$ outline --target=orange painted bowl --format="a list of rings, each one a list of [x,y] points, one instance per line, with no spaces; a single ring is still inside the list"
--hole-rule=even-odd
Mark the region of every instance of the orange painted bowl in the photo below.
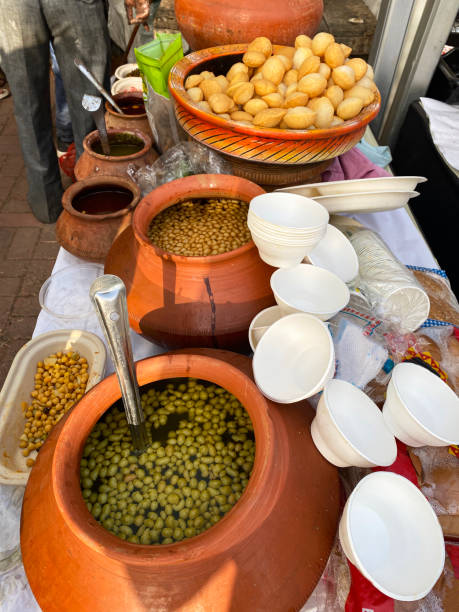
[[[169,89],[176,102],[176,116],[179,123],[187,134],[196,140],[226,155],[271,164],[301,164],[319,162],[331,159],[348,151],[360,141],[369,122],[375,118],[380,108],[380,95],[377,91],[376,99],[362,110],[356,117],[337,126],[325,129],[305,130],[289,130],[277,128],[252,127],[235,121],[224,119],[212,113],[205,112],[193,103],[186,92],[184,84],[187,77],[208,70],[217,74],[225,74],[235,62],[240,61],[247,48],[248,44],[233,44],[201,50],[188,55],[175,64],[169,75]]]

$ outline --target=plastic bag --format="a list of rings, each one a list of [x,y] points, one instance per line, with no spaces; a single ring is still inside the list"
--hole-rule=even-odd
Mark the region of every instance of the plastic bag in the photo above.
[[[345,232],[348,236],[357,254],[359,261],[359,273],[356,284],[368,302],[375,315],[384,320],[387,325],[399,334],[405,334],[413,331],[421,326],[428,317],[430,308],[429,298],[422,286],[416,279],[411,271],[399,261],[380,237],[372,231],[355,227]]]
[[[172,67],[183,55],[182,41],[180,33],[175,34],[157,33],[155,40],[135,49],[135,53],[138,65],[142,73],[142,77],[144,84],[144,99],[147,95],[147,82],[151,85],[154,91],[164,97],[170,98],[168,87],[168,81],[169,73]]]
[[[179,132],[178,125],[175,118],[174,101],[154,91],[149,82],[147,85],[147,98],[145,101],[145,108],[157,151],[161,154],[165,153],[172,147],[180,143],[180,141],[186,138],[185,134]]]
[[[196,143],[188,142],[176,145],[155,161],[153,165],[140,168],[130,165],[127,172],[131,178],[140,188],[143,196],[151,192],[155,187],[179,178],[197,174],[231,174],[231,169],[229,165],[221,156],[209,149]]]

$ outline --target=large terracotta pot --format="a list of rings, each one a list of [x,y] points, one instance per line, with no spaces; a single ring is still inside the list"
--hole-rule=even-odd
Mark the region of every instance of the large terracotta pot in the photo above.
[[[150,126],[146,112],[137,115],[121,114],[116,111],[107,100],[105,104],[106,111],[105,118],[107,128],[120,129],[125,129],[129,130],[134,129],[138,129],[152,138],[152,135]],[[140,103],[144,104],[143,96],[142,92],[124,92],[113,96],[116,103],[118,103],[131,99],[137,99]]]
[[[285,2],[274,0],[230,0],[175,0],[175,14],[180,29],[193,51],[224,44],[249,42],[258,36],[266,36],[274,43],[284,45],[293,45],[296,35],[303,34],[312,35],[316,32],[323,14],[323,0],[300,0]]]
[[[186,199],[212,196],[235,197],[247,202],[264,191],[260,187],[249,181],[228,175],[195,175],[164,184],[147,195],[139,204],[134,212],[132,226],[123,232],[114,243],[106,259],[105,272],[119,276],[126,285],[130,325],[135,331],[168,347],[205,346],[249,352],[248,327],[257,312],[275,303],[270,286],[270,277],[274,270],[260,259],[257,248],[252,241],[233,251],[224,254],[202,257],[188,257],[170,254],[150,243],[147,233],[151,220],[167,207]]]
[[[63,211],[59,217],[56,226],[56,234],[59,244],[71,253],[85,260],[103,263],[108,252],[115,238],[130,224],[133,210],[141,198],[140,188],[127,178],[106,176],[102,177],[95,177],[84,179],[71,185],[64,193],[62,199]],[[100,214],[88,214],[78,210],[78,196],[82,196],[91,191],[99,191],[105,189],[117,189],[126,195],[127,205],[122,207],[114,205],[113,211]]]
[[[90,133],[83,139],[83,153],[78,160],[75,166],[75,176],[77,181],[94,176],[121,176],[128,179],[127,169],[130,164],[140,167],[151,164],[158,156],[152,146],[152,142],[151,137],[137,129],[107,129],[109,140],[125,135],[142,141],[144,146],[137,152],[129,155],[119,156],[109,156],[97,153],[92,149],[100,142],[99,133],[97,130]]]
[[[198,610],[217,612],[283,612],[299,610],[314,588],[324,568],[334,540],[339,513],[339,484],[337,470],[318,453],[311,439],[309,428],[314,413],[306,402],[285,406],[272,403],[263,397],[251,379],[251,364],[249,358],[222,351],[205,350],[198,354],[168,354],[147,359],[136,364],[139,385],[172,377],[193,376],[222,385],[243,403],[253,422],[256,445],[254,468],[246,489],[238,502],[220,522],[198,536],[170,545],[137,545],[121,540],[104,529],[87,511],[79,484],[79,464],[86,438],[96,422],[121,395],[115,375],[110,376],[91,390],[54,430],[40,451],[26,488],[21,519],[21,547],[26,574],[35,597],[43,612],[146,612],[194,612]]]

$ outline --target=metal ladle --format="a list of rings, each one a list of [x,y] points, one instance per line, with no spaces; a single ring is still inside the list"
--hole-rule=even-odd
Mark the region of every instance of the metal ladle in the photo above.
[[[84,109],[92,114],[94,121],[99,132],[102,150],[105,155],[111,155],[110,146],[106,127],[105,118],[101,97],[95,96],[88,94],[84,94],[82,101],[82,105]]]
[[[110,95],[96,78],[83,63],[79,58],[74,58],[74,64],[80,71],[96,88],[107,100],[115,109],[119,114],[125,114]]]
[[[109,347],[121,390],[125,410],[135,449],[139,452],[144,451],[148,444],[148,439],[144,415],[141,404],[138,383],[136,377],[129,331],[128,317],[125,286],[122,280],[114,275],[104,275],[97,278],[90,287],[90,297],[96,310]]]

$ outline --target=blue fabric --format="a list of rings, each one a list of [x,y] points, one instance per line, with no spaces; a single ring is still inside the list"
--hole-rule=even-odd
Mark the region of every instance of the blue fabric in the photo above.
[[[390,149],[388,146],[375,146],[371,145],[362,139],[356,146],[369,160],[378,166],[385,168],[392,160]]]
[[[55,80],[56,117],[56,131],[58,142],[69,146],[73,141],[73,133],[69,109],[66,97],[63,83],[59,67],[52,44],[50,42],[50,51],[52,70],[54,74]]]

